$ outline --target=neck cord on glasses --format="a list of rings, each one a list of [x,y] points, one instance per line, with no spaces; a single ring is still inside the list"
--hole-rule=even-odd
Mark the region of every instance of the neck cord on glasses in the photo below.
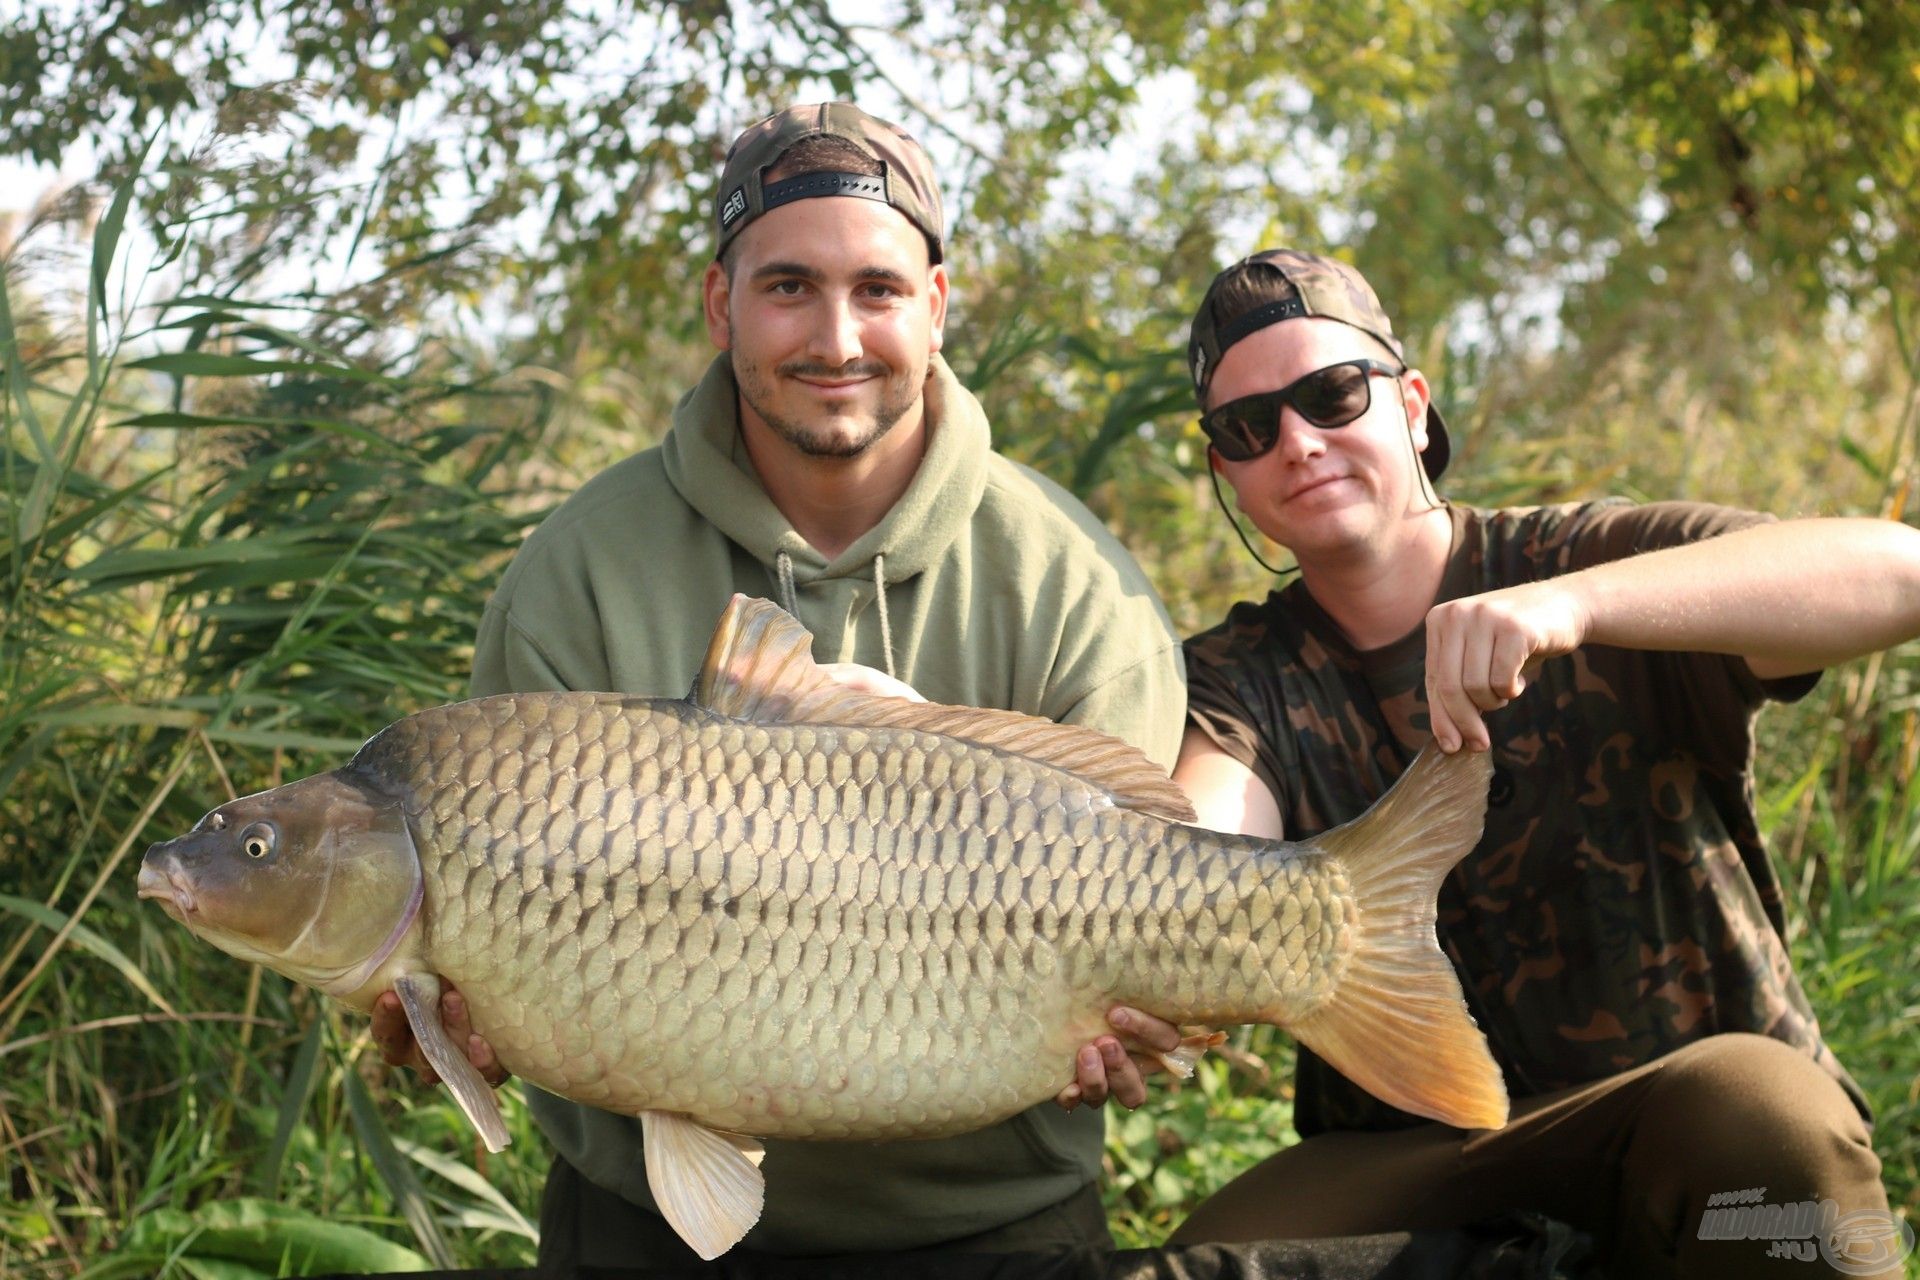
[[[1207,469],[1215,502],[1247,551],[1261,566],[1277,578],[1300,572],[1297,564],[1284,569],[1275,568],[1264,559],[1249,540],[1236,517],[1226,508],[1218,482],[1218,474],[1209,460]]]
[[[1427,472],[1422,454],[1413,436],[1414,424],[1407,410],[1406,391],[1397,376],[1394,381],[1401,405],[1403,418],[1406,422],[1411,458],[1418,488],[1427,505],[1422,511],[1438,510],[1444,505],[1438,497]]]

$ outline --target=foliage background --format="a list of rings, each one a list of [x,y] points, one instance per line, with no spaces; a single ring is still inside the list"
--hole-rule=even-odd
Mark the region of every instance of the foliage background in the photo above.
[[[1907,515],[1920,417],[1920,15],[1910,3],[1421,0],[1405,4],[1215,2],[1191,10],[1111,0],[912,4],[216,2],[0,6],[0,156],[94,159],[97,180],[43,193],[0,233],[4,508],[0,592],[0,1273],[230,1276],[527,1260],[544,1155],[520,1108],[514,1147],[486,1158],[444,1099],[387,1078],[358,1021],[211,952],[132,898],[133,858],[225,797],[325,767],[394,716],[460,695],[476,613],[509,551],[543,510],[599,467],[658,438],[668,408],[708,359],[694,304],[711,184],[731,135],[772,105],[849,94],[924,138],[946,178],[957,303],[948,355],[986,404],[1002,449],[1069,484],[1124,536],[1188,629],[1266,588],[1207,496],[1179,355],[1189,310],[1217,267],[1261,244],[1294,243],[1347,255],[1369,274],[1440,392],[1458,438],[1449,496],[1479,503],[1678,495],[1796,513]],[[1790,942],[1834,1046],[1874,1098],[1891,1196],[1911,1216],[1920,1205],[1920,982],[1913,961],[1920,655],[1912,645],[1829,675],[1811,698],[1763,719],[1762,813],[1794,899]],[[1112,1124],[1109,1207],[1123,1242],[1157,1242],[1198,1196],[1289,1138],[1284,1039],[1251,1030],[1196,1083]]]

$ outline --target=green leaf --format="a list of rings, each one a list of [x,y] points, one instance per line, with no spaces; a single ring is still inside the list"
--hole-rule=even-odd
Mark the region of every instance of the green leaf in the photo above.
[[[275,1132],[268,1150],[256,1171],[256,1183],[264,1195],[275,1198],[279,1193],[282,1168],[288,1147],[305,1111],[318,1076],[317,1070],[326,1024],[325,1017],[317,1013],[312,1018],[289,1072],[277,1117]]]
[[[435,1265],[449,1269],[454,1266],[453,1253],[433,1213],[425,1192],[408,1163],[399,1155],[374,1103],[358,1073],[349,1066],[342,1074],[353,1125],[362,1145],[405,1220],[429,1258]]]
[[[178,1251],[183,1265],[188,1259],[211,1268],[202,1274],[220,1277],[249,1274],[232,1270],[236,1266],[263,1268],[266,1275],[296,1276],[426,1271],[430,1264],[418,1253],[364,1229],[269,1200],[243,1198],[210,1202],[191,1212],[164,1207],[138,1217],[116,1254],[158,1262]]]
[[[538,1231],[498,1190],[475,1170],[429,1147],[396,1137],[393,1143],[401,1153],[435,1174],[468,1192],[492,1208],[493,1214],[473,1213],[469,1225],[482,1225],[537,1240]]]
[[[144,973],[117,947],[86,926],[75,924],[67,935],[72,944],[106,962],[123,976],[127,982],[165,1013],[178,1016],[177,1012],[152,984]],[[70,916],[39,903],[7,894],[0,894],[0,910],[8,911],[57,933],[68,924]]]
[[[110,206],[95,231],[90,274],[91,294],[89,312],[89,326],[97,319],[104,323],[108,277],[119,243],[144,161],[160,132],[156,130],[147,137],[131,160],[126,177],[117,185]]]
[[[297,554],[293,549],[305,541],[316,541],[333,536],[332,530],[308,529],[280,534],[230,539],[197,545],[108,551],[72,571],[77,580],[97,582],[117,578],[147,580],[200,571],[222,565],[267,562]]]
[[[275,1280],[276,1275],[296,1275],[308,1273],[293,1271],[266,1271],[232,1260],[201,1258],[190,1253],[175,1259],[174,1266],[193,1280]]]
[[[32,716],[32,723],[52,727],[95,727],[119,725],[135,725],[143,727],[189,729],[200,727],[207,721],[202,713],[175,708],[111,703],[93,705],[70,710],[52,710]]]
[[[380,374],[337,363],[276,359],[259,359],[248,356],[189,351],[161,354],[129,362],[126,367],[168,374],[178,377],[261,377],[276,373],[293,373],[331,376],[364,383],[396,384],[396,380]]]
[[[352,753],[365,744],[366,738],[343,737],[278,730],[259,729],[209,728],[204,733],[213,741],[251,747],[292,751],[313,751],[329,753]]]
[[[19,411],[42,465],[48,467],[56,465],[55,451],[43,428],[30,394],[31,387],[25,368],[19,357],[19,341],[13,317],[10,297],[12,272],[0,268],[0,373],[4,373],[7,394]],[[30,541],[37,530],[25,528],[18,536],[20,541]]]
[[[1885,469],[1880,462],[1872,457],[1861,444],[1843,429],[1837,436],[1836,443],[1841,452],[1854,462],[1869,476],[1878,481],[1884,481],[1886,477]]]
[[[155,412],[136,415],[110,423],[113,428],[174,429],[219,429],[239,426],[279,430],[311,430],[353,439],[388,453],[403,452],[396,444],[375,431],[356,423],[336,419],[230,415],[213,416],[181,412]]]

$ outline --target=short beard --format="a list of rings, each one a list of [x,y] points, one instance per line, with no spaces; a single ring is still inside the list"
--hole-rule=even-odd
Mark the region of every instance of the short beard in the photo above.
[[[817,426],[779,414],[772,409],[773,385],[754,368],[743,370],[739,361],[733,360],[735,377],[742,399],[780,439],[809,457],[848,459],[860,456],[886,435],[914,405],[919,389],[910,382],[896,397],[888,396],[894,389],[885,367],[856,364],[833,370],[802,362],[792,362],[775,370],[780,375],[810,374],[827,375],[866,371],[883,379],[882,396],[869,430],[851,439],[820,430]]]

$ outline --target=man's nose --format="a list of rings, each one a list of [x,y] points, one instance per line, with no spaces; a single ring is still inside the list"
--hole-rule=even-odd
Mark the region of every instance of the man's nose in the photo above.
[[[816,360],[833,367],[839,367],[859,359],[863,353],[859,320],[849,299],[829,299],[825,304],[819,323],[813,331],[808,353]]]
[[[1289,404],[1281,408],[1276,449],[1284,461],[1304,462],[1325,453],[1327,448],[1322,429],[1311,424]]]

